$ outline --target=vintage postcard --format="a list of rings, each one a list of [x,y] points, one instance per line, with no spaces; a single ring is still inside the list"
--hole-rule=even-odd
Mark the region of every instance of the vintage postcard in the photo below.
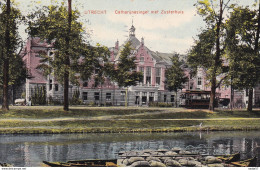
[[[0,8],[0,91],[0,104],[3,108],[0,112],[0,167],[5,170],[17,167],[23,169],[35,167],[186,167],[258,167],[260,163],[260,64],[259,45],[260,19],[260,2],[252,0],[94,0],[0,0]]]

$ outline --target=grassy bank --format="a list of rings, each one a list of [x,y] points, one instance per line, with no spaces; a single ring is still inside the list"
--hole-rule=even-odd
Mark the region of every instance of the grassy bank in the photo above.
[[[260,130],[260,111],[255,111],[251,113],[242,110],[230,111],[223,111],[209,112],[206,110],[192,110],[169,108],[141,108],[131,107],[127,108],[121,107],[97,108],[85,107],[72,107],[69,112],[62,111],[61,107],[12,107],[10,111],[6,112],[0,112],[0,133],[80,133],[91,133],[89,132],[104,133],[143,132],[163,132],[186,131],[197,131],[236,130]]]

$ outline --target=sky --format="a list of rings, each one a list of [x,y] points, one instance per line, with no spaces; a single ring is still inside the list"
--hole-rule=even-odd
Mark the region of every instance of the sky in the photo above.
[[[120,45],[125,42],[129,34],[129,30],[132,25],[136,28],[135,33],[136,36],[140,41],[143,36],[145,45],[146,46],[153,51],[156,51],[168,53],[175,52],[183,54],[186,54],[194,43],[194,39],[197,39],[197,35],[199,34],[201,29],[205,28],[205,23],[202,17],[197,14],[195,4],[197,0],[72,0],[72,9],[76,8],[80,11],[81,15],[80,21],[82,21],[86,32],[90,34],[89,42],[93,45],[99,43],[108,47],[114,47],[116,41],[118,40]],[[16,0],[17,5],[21,12],[25,15],[31,12],[36,7],[40,7],[44,5],[49,5],[55,1],[55,0]],[[231,0],[231,2],[237,1],[238,4],[252,6],[255,0]],[[23,39],[25,39],[29,36],[25,33],[25,26],[20,26],[20,33]],[[137,10],[137,14],[129,13]],[[59,4],[63,0],[56,0]],[[167,13],[167,11],[172,11],[171,13]]]

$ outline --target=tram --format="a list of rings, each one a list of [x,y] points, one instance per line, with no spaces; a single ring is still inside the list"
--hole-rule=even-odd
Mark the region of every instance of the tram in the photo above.
[[[196,90],[188,90],[184,92],[183,93],[180,98],[181,98],[180,106],[182,107],[191,108],[203,108],[207,109],[209,107],[210,99],[210,91]]]

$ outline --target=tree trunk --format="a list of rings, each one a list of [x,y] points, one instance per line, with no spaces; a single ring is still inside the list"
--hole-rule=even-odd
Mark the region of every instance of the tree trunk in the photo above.
[[[211,86],[210,101],[209,106],[209,110],[214,111],[214,108],[215,104],[214,106],[215,101],[214,103],[215,99],[215,95],[216,91],[215,93],[216,87],[216,77],[215,75],[213,79],[212,77],[211,84],[212,82]]]
[[[126,88],[125,103],[125,107],[129,106],[128,105],[128,99],[127,101],[128,97],[128,88]]]
[[[64,81],[64,108],[63,106],[64,111],[68,111],[69,109],[69,101],[68,97],[69,93],[69,69],[70,63],[69,54],[68,50],[66,53],[65,60],[65,64]],[[67,49],[69,49],[70,43],[70,37],[69,37],[71,30],[71,20],[72,16],[71,7],[71,1],[73,0],[68,0],[68,33],[66,39],[66,41]]]
[[[176,91],[176,95],[175,106],[177,109],[177,98],[178,100],[177,93],[177,89]]]
[[[232,83],[232,78],[231,81],[231,91],[230,104],[230,109],[232,110],[234,106],[234,89]]]
[[[211,90],[210,101],[209,110],[214,111],[215,104],[214,100],[215,102],[216,85],[216,76],[217,68],[219,67],[220,61],[220,55],[221,57],[220,48],[220,33],[221,27],[223,16],[223,2],[224,1],[220,0],[220,11],[219,16],[217,20],[216,37],[216,54],[214,60],[214,66],[211,81]]]
[[[9,110],[8,99],[8,92],[9,74],[9,58],[11,54],[10,49],[10,32],[9,28],[10,16],[10,0],[7,0],[6,18],[5,42],[6,54],[5,53],[3,59],[4,57],[3,63],[4,61],[3,68],[3,100],[2,109],[5,110]]]
[[[251,112],[252,111],[253,99],[253,88],[250,88],[249,90],[248,103],[247,111]]]

